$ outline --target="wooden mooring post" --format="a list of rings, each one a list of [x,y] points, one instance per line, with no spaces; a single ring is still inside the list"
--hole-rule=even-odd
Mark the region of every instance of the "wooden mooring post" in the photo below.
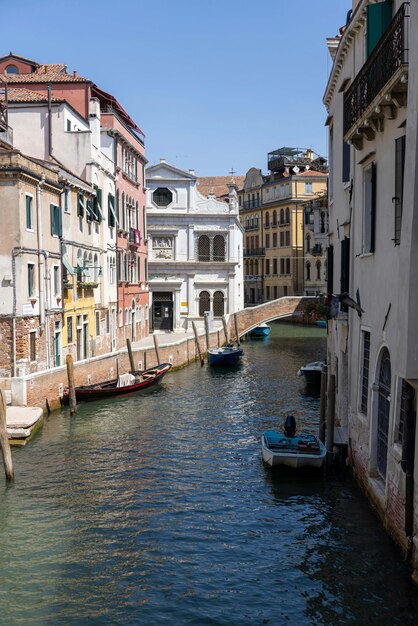
[[[71,354],[67,354],[66,359],[67,374],[69,394],[69,399],[70,415],[74,415],[77,411],[76,396],[74,378],[74,373],[73,358]]]
[[[326,412],[326,437],[327,459],[327,465],[331,465],[333,460],[334,436],[335,408],[335,375],[329,375],[328,378],[327,409]]]
[[[160,359],[159,349],[158,338],[157,336],[154,332],[153,337],[154,345],[156,354],[157,362],[157,363],[159,366],[161,362]]]
[[[320,398],[320,404],[319,427],[319,431],[318,435],[320,440],[325,444],[325,437],[326,415],[326,394],[327,372],[327,367],[325,364],[322,369],[321,375]]]
[[[193,332],[194,332],[195,343],[201,365],[202,367],[204,364],[204,360],[201,351],[199,340],[198,333],[196,325],[194,321],[192,321]]]
[[[240,346],[240,339],[238,329],[238,320],[237,315],[238,314],[234,313],[234,322],[235,330],[237,345]]]
[[[132,351],[131,342],[129,338],[128,337],[126,341],[127,343],[127,349],[130,363],[131,373],[134,374],[135,370],[136,370]]]
[[[225,316],[222,316],[222,321],[225,338],[226,344],[230,343],[229,342],[229,340],[227,324]]]
[[[209,324],[209,320],[208,315],[205,314],[204,316],[205,328],[206,340],[207,352],[210,348],[210,339]]]
[[[7,423],[6,419],[7,413],[6,398],[3,390],[0,390],[0,446],[2,450],[3,462],[7,481],[13,481],[14,477],[13,465],[10,444],[7,431]]]

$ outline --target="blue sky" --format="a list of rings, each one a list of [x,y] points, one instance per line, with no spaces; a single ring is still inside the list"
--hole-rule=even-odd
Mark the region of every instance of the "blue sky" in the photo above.
[[[352,0],[208,0],[117,0],[71,0],[20,0],[2,3],[2,54],[12,51],[43,63],[66,63],[70,72],[76,70],[116,96],[146,134],[147,157],[152,164],[164,157],[179,168],[194,168],[197,175],[226,175],[233,168],[240,175],[253,166],[266,170],[266,153],[282,146],[309,147],[326,156],[325,110],[322,99],[331,64],[325,41],[326,37],[335,36],[344,22]]]

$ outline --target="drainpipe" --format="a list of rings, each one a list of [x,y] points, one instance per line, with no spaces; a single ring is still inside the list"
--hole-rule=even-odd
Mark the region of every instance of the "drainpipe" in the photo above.
[[[13,303],[12,326],[12,377],[16,377],[16,259],[17,252],[13,248],[12,255],[12,273],[13,295]]]
[[[42,216],[42,203],[43,185],[46,177],[42,175],[41,179],[37,186],[37,232],[38,254],[39,282],[39,300],[40,322],[41,327],[44,327],[45,323],[45,261],[43,252],[43,239]]]
[[[51,105],[52,99],[52,90],[51,85],[47,85],[48,95],[48,155],[51,159],[52,157],[52,103]]]

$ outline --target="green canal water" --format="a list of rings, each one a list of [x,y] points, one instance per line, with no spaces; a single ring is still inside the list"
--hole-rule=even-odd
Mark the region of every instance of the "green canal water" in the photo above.
[[[303,363],[325,357],[324,330],[276,324],[267,340],[246,341],[244,362],[240,367],[222,372],[195,364],[167,376],[160,389],[144,395],[81,405],[75,418],[66,412],[51,414],[40,433],[26,448],[14,449],[15,483],[10,487],[0,477],[0,625],[53,625],[112,624],[226,625],[237,626],[296,624],[418,624],[418,590],[410,583],[408,567],[353,482],[346,474],[307,480],[270,472],[262,465],[259,438],[264,429],[280,426],[287,413],[294,413],[301,427],[317,432],[319,399],[306,395],[302,380],[295,374]]]

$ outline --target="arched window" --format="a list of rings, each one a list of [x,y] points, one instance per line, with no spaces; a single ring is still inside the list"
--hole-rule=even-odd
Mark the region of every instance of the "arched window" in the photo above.
[[[119,327],[123,326],[123,312],[121,308],[119,310],[118,316],[119,314],[119,322],[118,320]]]
[[[382,351],[379,372],[378,387],[377,446],[377,469],[382,478],[386,478],[387,462],[389,423],[391,386],[391,366],[389,350],[385,347]]]
[[[94,258],[93,271],[94,277],[94,281],[98,281],[99,270],[98,263],[98,257],[97,253],[95,253]],[[109,270],[109,274],[110,276],[110,272]]]
[[[199,295],[199,315],[200,317],[204,317],[204,313],[208,311],[210,311],[210,296],[209,292],[205,291],[201,291]]]
[[[285,212],[285,216],[286,224],[289,224],[290,222],[290,209],[288,208],[286,208]]]
[[[254,275],[258,276],[258,260],[256,260],[255,263],[254,269],[255,273]]]
[[[213,300],[213,313],[215,317],[220,317],[224,315],[224,295],[222,291],[217,291],[214,293]]]
[[[280,212],[280,224],[283,225],[284,223],[284,209],[281,209]]]
[[[126,326],[129,322],[129,315],[128,308],[125,308],[125,324]]]
[[[311,248],[311,238],[309,234],[307,234],[306,239],[306,252],[310,252]]]
[[[12,64],[6,67],[5,72],[8,74],[18,74],[19,72],[17,66],[16,66]]]
[[[321,233],[325,233],[325,212],[321,212],[320,217],[320,231]]]
[[[327,282],[328,279],[327,264],[327,263],[325,260],[324,265],[324,278]]]
[[[208,236],[206,235],[201,235],[198,240],[198,260],[201,261],[210,261],[210,240]]]
[[[321,262],[319,261],[317,261],[316,266],[316,279],[319,280],[321,279]]]
[[[306,265],[306,281],[310,281],[311,279],[311,266],[310,262],[307,262]]]
[[[276,226],[277,224],[277,212],[275,209],[273,212],[273,226]]]
[[[267,228],[270,224],[270,216],[268,210],[265,215],[265,225]]]
[[[221,235],[217,235],[214,237],[213,246],[213,260],[216,261],[225,261],[225,240],[223,236]]]
[[[124,253],[123,256],[123,280],[127,281],[128,279],[128,271],[127,262],[128,262],[126,253]]]

